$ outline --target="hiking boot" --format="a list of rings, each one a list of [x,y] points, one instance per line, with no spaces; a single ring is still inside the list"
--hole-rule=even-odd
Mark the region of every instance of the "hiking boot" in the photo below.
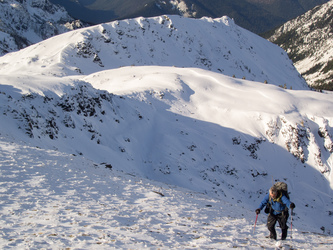
[[[274,240],[278,240],[277,239],[276,235],[274,235],[270,234],[269,238]]]

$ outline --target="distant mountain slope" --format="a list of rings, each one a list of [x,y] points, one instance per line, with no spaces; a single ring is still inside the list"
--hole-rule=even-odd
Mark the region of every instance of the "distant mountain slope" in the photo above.
[[[15,0],[2,0],[0,3],[0,56],[12,51],[16,51],[30,45],[59,34],[78,28],[82,27],[81,21],[76,21],[71,17],[68,14],[64,8],[53,4],[46,0],[25,0],[21,1]]]
[[[333,2],[332,0],[327,3],[317,7],[303,15],[295,19],[288,22],[277,29],[273,33],[268,35],[269,40],[279,45],[286,50],[293,61],[296,67],[306,80],[310,86],[319,89],[324,89],[333,90]]]
[[[67,75],[90,74],[98,71],[126,66],[151,65],[186,67],[196,67],[222,73],[229,76],[284,86],[295,89],[308,89],[307,84],[295,69],[287,55],[281,48],[254,34],[236,25],[230,18],[226,17],[215,19],[206,18],[200,19],[191,19],[178,16],[160,16],[153,18],[139,18],[113,22],[75,31],[55,37],[21,51],[4,56],[0,61],[1,65],[0,72],[12,72],[24,67],[29,68],[33,71],[35,67],[40,67],[45,74],[60,75]]]
[[[277,0],[269,1],[247,0],[240,0],[236,1],[232,0],[209,0],[169,0],[165,1],[159,0],[147,0],[143,1],[131,0],[118,1],[110,0],[109,1],[99,0],[94,1],[88,0],[69,1],[63,0],[51,0],[51,2],[64,6],[70,14],[76,18],[95,24],[107,22],[115,20],[131,18],[142,16],[149,17],[165,14],[179,14],[188,17],[194,17],[199,18],[205,16],[216,18],[226,15],[234,19],[237,24],[253,32],[260,33],[274,28],[295,17],[304,13],[308,10],[319,4],[327,2],[327,0]]]
[[[313,8],[318,5],[328,2],[328,0],[321,0],[317,1],[311,0],[245,0],[267,11],[273,15],[279,17],[283,18],[285,20],[289,20],[298,16]]]

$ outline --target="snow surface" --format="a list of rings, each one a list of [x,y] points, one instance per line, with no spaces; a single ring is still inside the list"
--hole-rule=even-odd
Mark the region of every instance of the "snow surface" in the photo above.
[[[244,249],[275,249],[275,243],[264,238],[267,233],[264,223],[265,215],[260,215],[254,232],[255,215],[252,211],[237,204],[231,204],[220,199],[213,199],[206,195],[178,187],[130,175],[121,171],[110,170],[87,159],[52,150],[40,149],[15,139],[1,136],[0,145],[1,153],[0,157],[1,171],[0,181],[1,207],[0,217],[1,225],[0,248],[5,249],[108,249],[112,248],[129,249],[168,249],[172,248],[185,249],[224,249],[235,248]],[[295,222],[292,233],[293,238],[281,245],[288,250],[287,244],[298,249],[332,249],[333,239],[330,237],[299,231]]]
[[[274,180],[287,181],[295,207],[291,236],[282,244],[281,248],[320,249],[332,249],[332,233],[333,195],[332,188],[333,144],[332,140],[333,108],[332,93],[318,93],[303,88],[296,72],[288,71],[294,78],[296,90],[285,89],[259,81],[239,79],[209,70],[203,65],[201,69],[192,64],[172,68],[180,58],[173,55],[167,59],[168,65],[156,58],[156,65],[149,64],[150,57],[145,57],[140,66],[117,67],[117,58],[126,55],[122,52],[107,58],[105,46],[98,54],[104,66],[100,66],[94,54],[84,54],[73,45],[83,41],[79,39],[89,32],[89,41],[98,40],[102,25],[62,35],[0,58],[0,192],[1,196],[0,217],[1,223],[0,248],[57,249],[62,248],[85,249],[134,248],[168,249],[215,248],[219,249],[238,248],[244,249],[275,248],[275,243],[264,238],[268,232],[265,225],[266,215],[261,213],[254,232],[255,210]],[[225,68],[230,68],[243,57],[236,57],[225,62]],[[151,24],[166,17],[145,20]],[[266,74],[275,83],[276,74]],[[135,19],[123,23],[135,23],[144,19]],[[106,30],[117,23],[104,24]],[[282,68],[289,65],[289,61],[283,61]],[[274,45],[277,55],[283,53]],[[99,43],[91,43],[94,51]],[[264,50],[268,59],[270,49]],[[262,43],[263,49],[272,46]],[[256,55],[263,55],[258,48]],[[277,60],[273,67],[280,67]],[[241,38],[242,32],[235,26]],[[261,57],[254,56],[254,61]]]

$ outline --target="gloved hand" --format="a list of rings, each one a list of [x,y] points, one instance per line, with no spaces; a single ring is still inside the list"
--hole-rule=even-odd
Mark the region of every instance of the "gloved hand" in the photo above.
[[[256,214],[260,214],[260,209],[257,209],[255,210]]]
[[[294,209],[295,208],[295,204],[293,203],[291,203],[290,206],[291,209]]]

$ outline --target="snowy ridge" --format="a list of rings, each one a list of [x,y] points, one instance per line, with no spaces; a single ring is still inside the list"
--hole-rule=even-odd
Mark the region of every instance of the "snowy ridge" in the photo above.
[[[0,72],[6,72],[18,71],[22,67],[33,71],[35,67],[42,67],[41,72],[58,76],[84,74],[89,74],[103,70],[116,68],[124,66],[134,66],[151,65],[185,67],[198,67],[227,75],[250,80],[284,86],[295,89],[308,89],[307,84],[295,69],[285,52],[275,45],[256,35],[237,26],[230,18],[226,17],[215,19],[204,18],[200,19],[189,19],[177,16],[161,16],[153,18],[139,18],[113,22],[83,29],[58,36],[28,48],[15,54],[5,56],[0,61],[1,68]],[[7,67],[6,61],[10,62]]]
[[[260,215],[256,236],[251,235],[255,216],[254,211],[274,180],[286,181],[296,206],[293,219],[294,245],[299,248],[331,248],[332,237],[316,236],[312,232],[331,235],[332,229],[333,102],[332,93],[319,93],[308,90],[280,48],[262,39],[255,40],[266,53],[254,47],[252,61],[246,51],[241,56],[240,49],[252,47],[245,42],[258,37],[236,27],[229,18],[192,20],[176,17],[174,21],[164,16],[150,19],[141,18],[101,25],[61,35],[0,58],[1,182],[3,234],[0,242],[1,246],[62,247],[87,248],[94,246],[167,248],[174,247],[227,248],[236,246],[245,248],[272,247],[272,242],[261,240],[267,232],[264,215]],[[240,79],[225,75],[202,63],[190,63],[180,56],[183,51],[177,42],[174,47],[178,55],[173,54],[167,34],[171,34],[171,38],[186,37],[183,32],[172,35],[172,27],[194,27],[193,21],[201,29],[220,25],[230,35],[225,44],[235,56],[225,61],[224,70],[234,69],[235,62],[250,60],[248,65],[260,65],[261,70],[270,64],[282,74],[266,73],[271,82],[278,82],[289,74],[293,77],[292,90],[259,81]],[[144,32],[154,34],[163,41],[137,35],[136,39],[123,32],[133,24],[133,32],[137,32],[137,23],[145,24]],[[206,38],[205,54],[220,44]],[[281,56],[279,61],[263,59],[271,58],[265,45]],[[249,73],[247,79],[256,69],[242,71],[239,67],[237,74]],[[164,44],[165,57],[160,56],[164,50],[156,46],[157,40]],[[164,29],[152,32],[149,26],[158,25]],[[129,63],[142,66],[117,67]],[[217,60],[211,52],[209,61]],[[115,240],[115,235],[123,235]]]

